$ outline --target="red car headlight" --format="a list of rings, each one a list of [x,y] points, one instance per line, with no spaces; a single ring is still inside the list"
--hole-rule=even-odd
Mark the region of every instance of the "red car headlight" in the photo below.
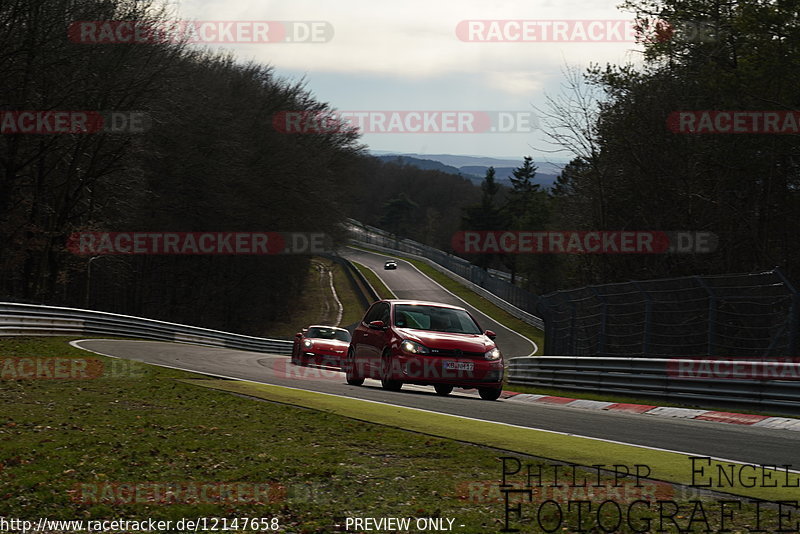
[[[429,354],[430,352],[428,348],[416,342],[409,340],[403,340],[400,346],[403,351],[412,354]]]
[[[495,361],[500,359],[501,357],[501,352],[496,347],[484,353],[484,356],[486,360]]]

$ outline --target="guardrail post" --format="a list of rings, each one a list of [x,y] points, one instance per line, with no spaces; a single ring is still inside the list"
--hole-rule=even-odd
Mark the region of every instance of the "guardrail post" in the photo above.
[[[709,296],[708,321],[707,350],[705,355],[711,356],[715,353],[716,337],[717,309],[717,298],[711,287],[709,287],[701,277],[695,275],[695,279],[705,290]]]
[[[797,290],[785,276],[780,269],[776,267],[773,271],[778,275],[783,282],[792,293],[788,320],[787,321],[789,327],[787,353],[792,356],[797,355],[798,330],[800,327],[800,295]]]
[[[605,354],[607,330],[607,308],[608,306],[606,298],[593,286],[588,286],[588,288],[602,304],[601,320],[600,331],[598,336],[597,349],[597,353],[601,355]]]
[[[570,325],[569,348],[569,355],[576,354],[576,339],[577,335],[575,321],[576,323],[576,315],[577,315],[575,302],[573,300],[569,300],[569,303],[571,311]]]
[[[631,281],[634,287],[642,294],[645,299],[645,314],[642,338],[642,355],[646,356],[650,349],[651,334],[652,314],[652,298],[647,291],[642,288],[639,283],[635,281]]]

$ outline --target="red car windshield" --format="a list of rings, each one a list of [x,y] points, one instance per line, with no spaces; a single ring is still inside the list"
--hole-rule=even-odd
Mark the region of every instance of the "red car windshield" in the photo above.
[[[456,309],[425,305],[396,305],[394,324],[398,327],[443,332],[467,334],[482,334],[480,328],[466,311]]]
[[[305,335],[306,338],[315,338],[333,340],[333,339],[346,342],[350,342],[351,338],[349,331],[339,329],[329,328],[312,327],[308,329]]]

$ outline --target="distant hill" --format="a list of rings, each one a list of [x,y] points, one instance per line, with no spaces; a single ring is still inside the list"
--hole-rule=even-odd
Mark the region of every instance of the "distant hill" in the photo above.
[[[550,188],[556,180],[558,174],[549,174],[541,172],[538,169],[534,178],[534,183],[538,184],[544,188]],[[460,168],[464,176],[470,175],[480,177],[476,180],[481,183],[489,166],[464,166]],[[510,178],[513,172],[519,165],[512,167],[495,167],[496,178],[501,183],[510,184]]]
[[[379,155],[381,156],[374,156],[383,161],[403,165],[410,165],[425,170],[435,170],[451,174],[460,175],[464,175],[459,168],[448,165],[438,161],[428,159],[424,159],[403,155]],[[463,176],[472,180],[476,176],[467,176]]]
[[[518,160],[473,156],[401,154],[377,153],[374,156],[383,161],[401,164],[412,165],[421,169],[434,170],[462,176],[476,183],[481,183],[489,166],[494,166],[498,181],[509,185],[512,172],[522,164],[522,159]],[[538,168],[534,182],[545,188],[551,188],[566,162],[538,162],[534,161]]]

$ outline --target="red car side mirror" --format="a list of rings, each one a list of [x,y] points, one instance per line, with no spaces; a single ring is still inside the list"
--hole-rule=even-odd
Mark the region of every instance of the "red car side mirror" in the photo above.
[[[370,328],[375,329],[379,329],[381,330],[385,328],[385,324],[384,322],[380,320],[375,320],[377,321],[371,321],[368,325]]]
[[[484,333],[487,337],[493,340],[496,338],[497,334],[494,332],[490,330],[486,330]]]

